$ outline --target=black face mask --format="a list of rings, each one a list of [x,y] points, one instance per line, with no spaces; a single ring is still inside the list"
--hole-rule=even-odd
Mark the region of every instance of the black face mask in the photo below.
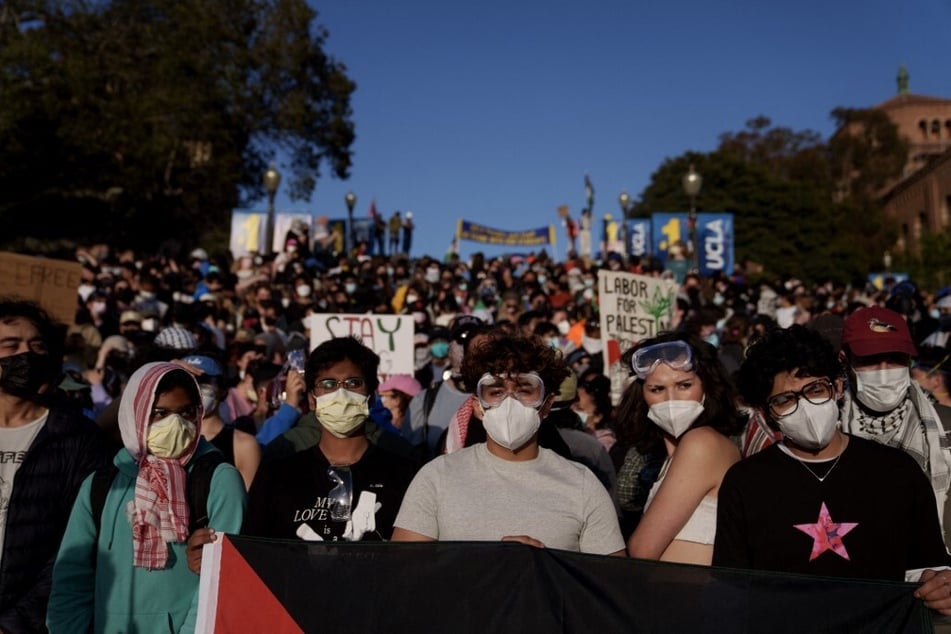
[[[951,331],[951,315],[943,314],[939,316],[939,327],[942,332],[946,332]]]
[[[48,356],[29,351],[27,352],[0,358],[0,389],[9,394],[22,398],[31,398],[36,396],[39,388],[49,379],[48,372],[49,363]]]

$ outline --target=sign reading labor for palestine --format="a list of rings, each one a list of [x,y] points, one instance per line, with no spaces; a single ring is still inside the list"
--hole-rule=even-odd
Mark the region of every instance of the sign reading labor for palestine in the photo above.
[[[414,375],[414,323],[411,317],[402,315],[356,314],[339,313],[335,314],[314,314],[308,318],[307,323],[310,333],[310,350],[330,339],[349,336],[355,337],[379,355],[381,360],[379,370],[380,375],[387,376],[394,374]]]
[[[630,368],[623,367],[621,355],[643,339],[652,337],[670,328],[678,285],[674,281],[616,271],[598,270],[598,294],[603,358],[605,373],[611,380],[612,403],[617,404],[627,379],[630,375]]]
[[[76,311],[78,288],[81,284],[82,266],[79,262],[75,262],[22,255],[8,252],[0,252],[0,295],[8,295],[15,296],[38,303],[57,320],[66,325],[73,325]]]

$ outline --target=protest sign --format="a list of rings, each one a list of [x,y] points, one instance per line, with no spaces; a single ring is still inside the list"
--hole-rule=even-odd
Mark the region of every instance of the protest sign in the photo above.
[[[600,270],[598,274],[598,298],[605,373],[611,380],[612,402],[616,405],[630,372],[621,366],[621,355],[641,340],[652,337],[668,329],[671,321],[678,285],[673,281],[623,272]]]
[[[75,262],[28,256],[6,252],[0,252],[0,295],[15,295],[21,298],[37,302],[57,320],[67,325],[73,324],[78,303],[78,288],[81,282],[82,264]]]
[[[404,315],[357,314],[336,313],[334,314],[315,314],[308,318],[311,350],[323,342],[333,338],[352,336],[377,353],[381,359],[379,371],[381,376],[388,376],[392,374],[414,374],[414,323],[411,317]]]

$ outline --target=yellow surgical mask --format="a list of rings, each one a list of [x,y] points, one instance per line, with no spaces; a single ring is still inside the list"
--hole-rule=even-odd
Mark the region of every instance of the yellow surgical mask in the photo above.
[[[339,438],[345,438],[365,421],[369,415],[368,396],[352,392],[340,387],[337,391],[315,398],[314,408],[316,417],[323,427],[333,435]]]
[[[164,418],[151,424],[148,430],[147,445],[149,453],[160,458],[176,458],[182,455],[195,437],[196,431],[195,425],[177,414],[170,414]]]

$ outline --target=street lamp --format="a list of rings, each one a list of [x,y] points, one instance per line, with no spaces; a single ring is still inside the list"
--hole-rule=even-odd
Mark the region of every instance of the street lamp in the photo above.
[[[266,253],[271,254],[273,251],[275,215],[274,200],[281,181],[281,174],[276,168],[273,161],[263,175],[263,180],[268,196],[268,219],[266,237],[267,242],[266,247]]]
[[[345,201],[348,211],[349,242],[348,255],[355,246],[355,234],[353,224],[353,211],[356,201],[356,196],[352,191],[348,191],[345,197]]]
[[[627,218],[632,207],[631,200],[629,195],[626,191],[622,191],[617,199],[622,210],[623,218]]]
[[[695,169],[691,163],[688,173],[683,176],[682,183],[684,191],[690,199],[690,207],[688,219],[689,240],[692,254],[693,268],[699,272],[699,250],[697,242],[697,227],[696,198],[700,191],[702,184],[702,177]]]

